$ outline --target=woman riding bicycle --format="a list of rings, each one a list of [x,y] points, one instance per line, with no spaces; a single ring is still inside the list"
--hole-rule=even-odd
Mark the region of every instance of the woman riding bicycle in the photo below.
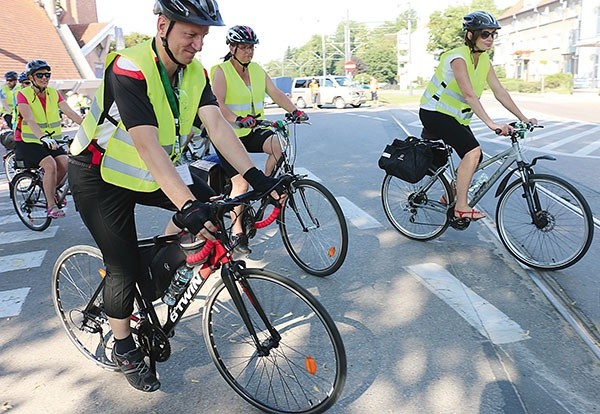
[[[68,158],[66,152],[57,143],[54,138],[61,138],[61,132],[60,111],[79,125],[82,121],[82,117],[70,107],[61,95],[56,89],[48,87],[51,75],[51,68],[45,60],[32,60],[26,64],[26,72],[31,85],[23,88],[17,93],[16,102],[18,110],[18,119],[15,131],[16,153],[17,158],[23,160],[28,164],[38,166],[44,169],[43,187],[47,202],[47,216],[53,218],[65,217],[65,213],[57,204],[55,198],[56,189],[67,174]]]
[[[272,130],[261,128],[253,129],[256,125],[256,118],[264,116],[264,98],[266,93],[280,106],[301,120],[307,120],[308,116],[303,112],[298,110],[286,95],[277,88],[269,76],[258,64],[252,61],[255,46],[259,41],[255,33],[250,27],[237,25],[229,29],[226,36],[226,42],[229,47],[229,53],[224,57],[224,62],[212,68],[211,72],[214,92],[224,117],[234,126],[234,130],[248,152],[253,153],[265,153],[269,155],[266,162],[265,173],[270,174],[275,166],[277,160],[281,155],[281,148],[277,137]],[[234,168],[221,157],[225,171],[231,179],[232,185],[231,196],[235,196],[248,191],[248,183]],[[242,230],[241,220],[235,220],[232,227],[237,251],[244,254],[249,253],[248,241]],[[236,208],[236,215],[240,216],[241,210]]]
[[[468,189],[475,170],[482,158],[481,148],[469,126],[473,114],[477,115],[491,130],[496,131],[505,136],[509,135],[512,129],[510,125],[497,123],[492,120],[480,102],[480,97],[487,84],[493,92],[496,99],[521,121],[537,124],[537,120],[533,118],[529,119],[523,115],[506,90],[499,81],[487,53],[493,46],[493,41],[497,36],[497,30],[501,28],[498,22],[491,14],[484,11],[476,11],[463,16],[463,27],[465,34],[465,46],[455,48],[442,54],[439,64],[421,99],[419,115],[424,128],[453,148],[461,159],[457,171],[456,194],[456,203],[454,207],[454,216],[459,219],[477,220],[486,217],[483,213],[470,207],[468,203]]]

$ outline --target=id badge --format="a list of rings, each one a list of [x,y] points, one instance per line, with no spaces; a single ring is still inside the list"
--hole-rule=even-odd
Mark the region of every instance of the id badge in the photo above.
[[[175,167],[179,175],[185,184],[189,186],[193,184],[193,180],[190,172],[188,164],[182,164]]]

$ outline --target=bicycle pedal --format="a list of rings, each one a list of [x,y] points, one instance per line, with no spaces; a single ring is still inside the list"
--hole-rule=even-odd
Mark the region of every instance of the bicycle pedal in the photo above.
[[[469,226],[472,220],[469,218],[453,218],[454,219],[451,219],[449,225],[453,228],[457,230],[466,230]]]

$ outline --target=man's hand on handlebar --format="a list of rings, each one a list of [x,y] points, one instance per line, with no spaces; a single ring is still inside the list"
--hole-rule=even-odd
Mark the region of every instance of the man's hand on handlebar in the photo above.
[[[178,227],[182,229],[186,229],[191,233],[204,239],[215,240],[214,234],[217,230],[216,226],[210,221],[213,216],[213,212],[210,204],[204,203],[198,200],[188,200],[179,211],[174,214],[173,219],[173,223]]]
[[[497,135],[508,136],[511,134],[514,129],[511,125],[505,124],[494,124],[491,128]]]

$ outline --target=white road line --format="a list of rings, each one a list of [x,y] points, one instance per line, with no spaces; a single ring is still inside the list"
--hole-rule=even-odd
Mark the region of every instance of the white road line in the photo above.
[[[4,291],[0,291],[0,318],[4,318],[16,316],[20,314],[22,306],[26,297],[29,293],[30,287],[16,289]]]
[[[600,131],[600,126],[596,126],[595,128],[589,129],[578,134],[570,135],[565,138],[553,142],[549,144],[539,148],[539,150],[544,151],[548,151],[566,144],[576,140],[584,136],[590,135]],[[584,147],[583,149],[576,152],[575,155],[582,151],[588,147]],[[593,149],[583,154],[581,155],[586,155],[594,150]]]
[[[362,230],[366,229],[381,228],[383,227],[381,223],[350,201],[345,197],[335,197],[341,207],[345,217],[356,227]]]
[[[28,241],[44,239],[53,238],[56,234],[58,227],[56,226],[51,226],[51,227],[42,232],[37,232],[29,230],[16,231],[8,232],[0,232],[0,244],[8,244]]]
[[[548,130],[548,126],[544,129],[548,132],[538,133],[538,131],[534,134],[530,135],[528,139],[531,141],[536,141],[550,136],[560,134],[562,137],[566,131],[582,126],[582,123],[575,123],[568,125],[563,124],[559,125],[557,124],[558,128]]]
[[[600,139],[592,143],[585,146],[579,150],[574,153],[573,155],[578,156],[584,156],[588,155],[597,150],[600,148]]]
[[[504,344],[529,339],[529,335],[515,322],[491,304],[479,296],[442,267],[434,263],[425,263],[407,267],[429,290],[445,302],[484,336],[495,344]]]
[[[31,268],[40,267],[46,254],[47,250],[43,250],[41,251],[35,251],[12,255],[4,256],[0,256],[0,273],[2,273],[10,271],[27,269]]]
[[[15,222],[20,222],[20,220],[16,214],[11,214],[13,215],[5,215],[1,217],[0,218],[0,225],[2,225]]]

